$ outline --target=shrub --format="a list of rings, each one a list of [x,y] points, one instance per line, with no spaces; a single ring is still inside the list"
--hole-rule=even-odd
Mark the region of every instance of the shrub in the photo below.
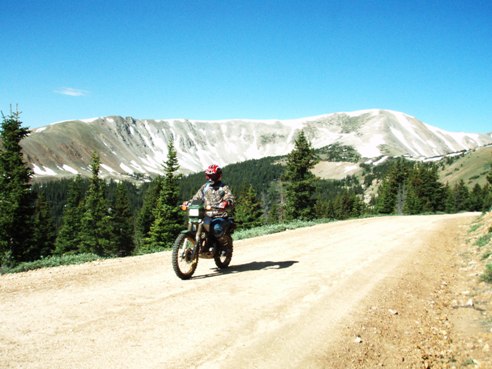
[[[235,232],[233,236],[234,240],[238,240],[250,238],[271,234],[282,232],[288,230],[292,230],[300,228],[308,227],[332,221],[331,219],[325,219],[318,219],[310,221],[294,220],[294,221],[278,224],[267,225],[245,230],[240,230]]]
[[[487,263],[485,272],[482,274],[481,279],[481,280],[486,282],[488,283],[492,283],[492,264],[488,264]]]
[[[478,223],[476,223],[472,225],[468,231],[468,233],[472,233],[476,231],[479,227],[480,229],[480,224]]]
[[[489,233],[484,235],[479,238],[478,239],[475,244],[479,247],[483,247],[487,245],[490,241],[492,237],[492,233]]]
[[[41,259],[31,262],[24,262],[10,268],[4,268],[0,270],[0,274],[9,273],[14,273],[23,272],[31,270],[49,267],[53,267],[65,265],[69,265],[80,264],[100,259],[102,258],[94,254],[87,253],[74,255],[67,254],[60,256],[53,256]]]

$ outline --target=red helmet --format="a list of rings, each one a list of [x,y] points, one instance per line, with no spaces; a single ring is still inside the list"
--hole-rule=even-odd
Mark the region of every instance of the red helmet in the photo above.
[[[211,165],[206,168],[205,173],[206,178],[214,182],[218,181],[220,178],[222,174],[222,170],[218,165],[214,164]]]

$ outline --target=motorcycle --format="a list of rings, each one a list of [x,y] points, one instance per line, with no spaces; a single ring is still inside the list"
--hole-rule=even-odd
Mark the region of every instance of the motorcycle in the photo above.
[[[228,242],[220,242],[214,237],[213,233],[204,222],[206,216],[206,212],[213,209],[205,207],[202,201],[194,201],[187,205],[183,205],[181,209],[188,212],[188,228],[180,233],[173,244],[172,253],[172,263],[175,274],[183,280],[190,279],[193,275],[197,267],[199,258],[208,259],[214,259],[216,266],[220,269],[224,269],[228,267],[232,259],[233,249],[232,238],[229,236],[235,227],[229,226],[231,232],[227,232],[227,236]]]

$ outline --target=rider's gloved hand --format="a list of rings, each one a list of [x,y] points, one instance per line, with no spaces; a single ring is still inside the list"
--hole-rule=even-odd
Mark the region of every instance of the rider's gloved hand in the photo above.
[[[223,201],[219,204],[219,208],[221,209],[225,209],[229,204],[228,201]]]

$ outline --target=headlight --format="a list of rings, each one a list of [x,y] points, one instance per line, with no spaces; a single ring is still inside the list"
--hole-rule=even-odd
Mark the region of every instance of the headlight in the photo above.
[[[199,217],[199,209],[197,208],[190,208],[189,211],[189,216],[192,217]]]

